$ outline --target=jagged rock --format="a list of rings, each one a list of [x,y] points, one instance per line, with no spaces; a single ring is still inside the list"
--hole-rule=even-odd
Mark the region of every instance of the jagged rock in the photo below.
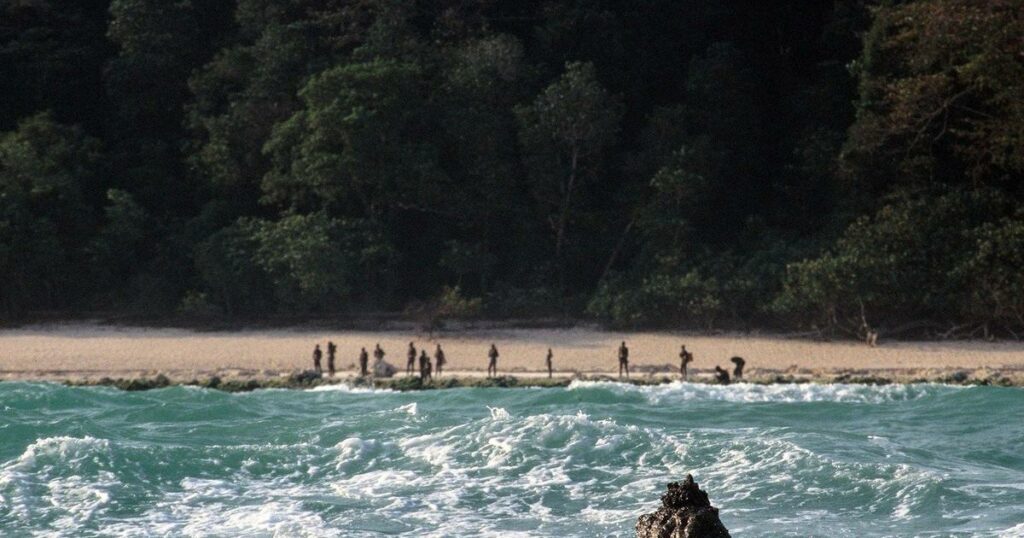
[[[719,519],[718,509],[711,506],[707,493],[699,489],[698,484],[694,482],[691,474],[682,482],[674,482],[667,485],[668,492],[661,497],[662,506],[654,512],[639,517],[636,526],[636,538],[730,538],[730,534]]]

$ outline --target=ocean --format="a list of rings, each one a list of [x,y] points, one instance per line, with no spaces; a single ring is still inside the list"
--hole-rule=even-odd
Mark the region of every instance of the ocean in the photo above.
[[[513,536],[632,536],[636,517],[657,507],[666,483],[693,473],[734,536],[1024,536],[1024,389],[933,385],[734,385],[725,387],[683,383],[644,387],[602,382],[575,382],[567,388],[472,388],[399,393],[334,386],[306,391],[268,390],[234,394],[185,386],[133,393],[104,387],[67,387],[55,384],[0,382],[0,533],[4,536]]]

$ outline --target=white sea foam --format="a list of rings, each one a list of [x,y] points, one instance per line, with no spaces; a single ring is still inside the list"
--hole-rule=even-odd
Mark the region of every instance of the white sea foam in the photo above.
[[[505,420],[510,418],[509,412],[505,409],[501,407],[495,407],[487,406],[490,412],[491,418],[494,420]]]
[[[36,519],[45,511],[55,517],[54,527],[71,529],[85,522],[110,502],[109,488],[118,483],[111,472],[99,472],[93,480],[89,481],[75,474],[82,465],[109,451],[110,441],[87,436],[83,437],[56,436],[37,439],[26,448],[19,457],[0,468],[0,499],[4,499],[3,505],[16,519],[26,522]]]
[[[573,380],[565,390],[606,390],[619,394],[641,394],[653,405],[675,400],[695,400],[741,402],[774,402],[781,403],[814,402],[876,403],[911,400],[926,397],[930,392],[963,390],[967,387],[944,385],[914,385],[898,384],[877,386],[850,384],[771,384],[767,385],[736,383],[725,386],[683,382],[678,381],[662,385],[636,385],[611,381],[595,381]]]
[[[416,416],[418,413],[418,406],[416,402],[413,402],[399,407],[394,411],[407,414],[411,416]]]
[[[152,429],[122,428],[122,416],[109,422],[111,441],[86,437],[44,437],[18,451],[0,469],[0,526],[12,534],[135,536],[145,535],[346,536],[599,536],[628,534],[637,515],[654,508],[666,482],[694,473],[736,535],[771,536],[797,528],[813,536],[839,529],[858,535],[901,535],[907,528],[928,536],[939,531],[1024,537],[1013,511],[1020,505],[1022,476],[1013,458],[985,446],[946,450],[956,438],[904,418],[900,401],[919,397],[917,391],[885,393],[885,387],[858,387],[851,392],[763,393],[742,385],[724,387],[599,385],[577,384],[572,395],[552,391],[529,395],[507,391],[473,401],[474,391],[452,395],[443,393],[399,394],[357,402],[315,398],[330,405],[309,407],[309,399],[273,394],[245,410],[270,427],[234,430],[242,439],[217,436],[201,418],[183,424],[162,418]],[[665,411],[673,407],[651,403],[691,397],[727,402],[711,406],[712,418]],[[839,401],[856,405],[855,418],[844,405],[745,406],[743,401]],[[1004,446],[1020,436],[1007,422],[989,429],[991,446]],[[890,399],[873,425],[874,406],[863,406],[879,395]],[[1015,392],[1000,391],[996,395],[1013,408]],[[944,394],[944,387],[919,387],[926,395]],[[221,404],[202,401],[192,410]],[[928,406],[912,405],[912,414]],[[934,438],[944,449],[930,448]],[[166,435],[176,427],[181,437]]]
[[[341,536],[341,530],[328,524],[316,511],[309,509],[306,502],[310,493],[306,488],[272,482],[245,480],[185,479],[180,484],[180,489],[167,493],[140,516],[113,524],[104,529],[104,534],[115,536],[140,536],[140,529],[145,529],[145,535],[220,536]]]
[[[362,394],[373,393],[388,393],[395,392],[391,389],[359,386],[354,386],[344,383],[336,383],[332,384],[323,384],[306,390],[309,392],[333,392],[356,393]]]

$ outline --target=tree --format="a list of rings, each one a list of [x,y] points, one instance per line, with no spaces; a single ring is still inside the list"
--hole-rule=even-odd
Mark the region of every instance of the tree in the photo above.
[[[1024,327],[1024,272],[1020,271],[1024,264],[1024,215],[1019,210],[1015,215],[980,227],[970,234],[975,240],[973,255],[964,258],[950,275],[959,284],[964,296],[960,302],[963,319],[984,324],[987,331],[989,323],[996,324],[1017,338],[1021,337],[1021,331]]]
[[[436,150],[429,141],[422,71],[417,65],[390,60],[375,60],[370,62],[349,64],[331,68],[312,78],[300,92],[304,108],[276,127],[264,150],[275,164],[262,182],[266,201],[294,211],[327,210],[337,214],[367,218],[380,222],[394,208],[428,207],[432,201],[442,199],[444,177],[437,164]]]
[[[597,80],[594,66],[588,63],[572,62],[566,64],[565,73],[541,92],[530,105],[516,107],[516,111],[520,124],[520,137],[530,169],[531,186],[538,203],[542,207],[554,236],[554,253],[560,274],[564,273],[564,246],[575,194],[581,184],[592,175],[592,166],[599,163],[604,150],[614,143],[622,113],[618,100],[607,92]]]
[[[951,185],[994,185],[1020,192],[1019,178],[1024,169],[1024,91],[1024,65],[1019,59],[1024,52],[1022,7],[1019,2],[980,2],[969,0],[928,0],[884,5],[877,10],[860,58],[855,65],[859,76],[860,94],[856,122],[851,126],[843,154],[843,162],[850,181],[863,192],[878,194],[893,188],[917,188],[939,182]]]
[[[138,273],[146,252],[145,240],[148,232],[151,228],[150,216],[146,210],[138,204],[130,193],[116,189],[108,189],[106,197],[108,202],[104,208],[104,220],[98,231],[87,246],[88,259],[92,272],[92,283],[94,287],[103,290],[121,290],[125,283]]]
[[[892,198],[874,214],[860,217],[846,229],[832,250],[820,256],[789,265],[785,287],[776,303],[783,309],[796,314],[797,319],[808,320],[820,329],[841,330],[853,335],[862,326],[894,328],[900,322],[962,323],[963,266],[967,259],[980,266],[993,258],[988,254],[978,256],[974,239],[991,235],[978,230],[988,230],[994,217],[1005,214],[1008,206],[996,191],[955,189]]]
[[[9,316],[17,315],[29,306],[44,307],[66,307],[83,283],[82,245],[86,243],[93,219],[82,195],[83,187],[93,183],[100,150],[98,141],[87,136],[79,129],[58,124],[47,114],[38,114],[20,122],[18,130],[0,135],[0,277],[3,281],[3,306]]]
[[[4,105],[0,108],[0,131],[14,130],[20,120],[49,109],[57,121],[68,124],[82,124],[89,133],[98,133],[105,123],[108,111],[102,78],[103,66],[113,51],[104,36],[108,17],[107,0],[83,0],[78,2],[1,0],[0,5],[0,97]]]
[[[194,255],[196,270],[209,299],[230,316],[271,311],[274,305],[273,287],[268,275],[256,261],[259,242],[253,235],[253,226],[245,220],[217,231],[196,246]]]

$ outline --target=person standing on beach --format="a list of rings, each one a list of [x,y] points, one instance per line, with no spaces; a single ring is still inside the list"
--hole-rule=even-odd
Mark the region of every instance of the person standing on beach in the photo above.
[[[368,354],[364,346],[361,350],[359,357],[360,370],[362,378],[368,376]],[[375,352],[376,355],[376,349]]]
[[[436,369],[439,378],[442,374],[443,368],[446,362],[445,354],[439,342],[436,347],[435,355]]]
[[[693,357],[692,353],[687,350],[685,345],[681,345],[681,350],[679,354],[680,360],[681,358],[680,372],[682,380],[688,380],[688,371],[687,367],[689,363],[693,362]]]
[[[624,341],[622,341],[618,350],[619,368],[619,377],[621,378],[624,370],[627,380],[629,377],[629,365],[628,361],[629,355],[629,350]]]
[[[409,342],[409,345],[407,353],[407,375],[413,375],[414,373],[415,365],[417,357],[417,351],[413,343],[414,342]]]
[[[335,359],[337,350],[337,346],[332,342],[334,341],[329,341],[327,345],[327,358],[328,372],[330,377],[334,377],[335,373]]]
[[[374,354],[374,358],[378,361],[382,360],[385,356],[385,352],[384,351],[381,347],[379,343],[377,343],[375,347]]]
[[[431,378],[431,363],[429,357],[424,349],[420,351],[419,361],[420,371],[420,376],[422,381],[426,381],[426,380]]]
[[[720,366],[716,365],[715,368],[717,381],[721,384],[726,385],[730,384],[730,379],[729,374],[727,370],[721,368]]]
[[[547,353],[546,360],[546,364],[549,376],[549,380],[553,375],[553,353],[550,347]]]
[[[488,367],[488,372],[487,376],[488,378],[492,377],[492,371],[494,377],[497,377],[497,360],[499,356],[499,353],[495,345],[492,342],[490,349],[488,353],[489,360]]]
[[[734,356],[729,360],[735,364],[733,375],[734,379],[738,380],[742,379],[744,366],[745,366],[745,361],[742,357]]]
[[[319,344],[316,344],[313,354],[314,369],[316,373],[320,374],[322,371],[321,365],[322,353]]]

